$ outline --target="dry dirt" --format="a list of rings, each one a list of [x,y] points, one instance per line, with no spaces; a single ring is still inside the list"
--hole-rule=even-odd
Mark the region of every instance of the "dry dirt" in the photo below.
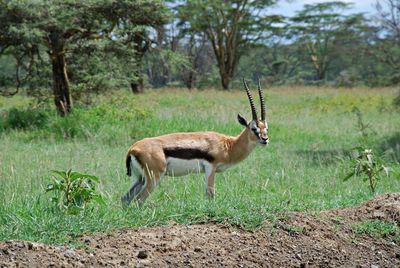
[[[388,238],[375,238],[368,234],[355,234],[352,227],[357,222],[368,219],[382,219],[400,224],[400,192],[383,195],[353,208],[339,209],[315,213],[291,213],[274,222],[266,222],[265,227],[256,231],[246,231],[239,228],[211,223],[191,226],[173,225],[151,228],[118,230],[110,234],[97,234],[81,237],[81,242],[87,246],[83,249],[74,249],[63,246],[53,246],[23,241],[8,241],[0,243],[0,267],[97,267],[101,266],[114,267],[372,267],[400,267],[400,243]]]

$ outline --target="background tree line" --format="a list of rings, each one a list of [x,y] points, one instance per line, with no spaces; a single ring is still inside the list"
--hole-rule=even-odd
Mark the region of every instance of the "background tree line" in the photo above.
[[[46,97],[50,87],[58,114],[63,116],[71,111],[72,99],[105,90],[128,88],[135,93],[140,93],[147,87],[179,86],[188,88],[221,87],[226,90],[232,87],[236,77],[260,78],[269,84],[297,84],[345,86],[363,85],[370,86],[388,86],[400,83],[400,0],[377,0],[375,14],[357,14],[351,12],[351,4],[337,1],[306,5],[291,18],[280,15],[270,15],[268,11],[272,5],[280,5],[278,0],[246,0],[224,1],[198,0],[170,1],[152,0],[97,0],[79,1],[43,0],[39,1],[19,0],[0,0],[0,92],[4,95],[14,95],[22,88],[29,94]]]

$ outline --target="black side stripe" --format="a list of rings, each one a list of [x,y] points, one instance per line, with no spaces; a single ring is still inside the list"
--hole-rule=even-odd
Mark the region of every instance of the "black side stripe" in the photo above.
[[[126,163],[127,173],[128,176],[131,176],[131,155],[128,155],[126,159]]]
[[[164,148],[164,153],[166,157],[171,157],[189,160],[192,159],[203,159],[209,161],[207,162],[212,162],[215,160],[214,157],[207,152],[199,149],[183,148]]]

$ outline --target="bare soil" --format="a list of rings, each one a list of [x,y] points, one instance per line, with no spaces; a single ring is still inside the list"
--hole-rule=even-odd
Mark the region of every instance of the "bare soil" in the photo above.
[[[379,219],[400,224],[400,193],[393,193],[380,196],[357,207],[310,213],[290,213],[272,222],[266,222],[262,230],[248,231],[235,227],[211,223],[206,224],[185,226],[172,224],[167,226],[150,228],[117,230],[109,234],[100,233],[82,236],[79,240],[86,245],[83,249],[75,249],[64,246],[54,246],[24,241],[6,241],[0,243],[0,267],[97,267],[101,266],[116,267],[372,267],[400,267],[400,243],[391,237],[378,238],[367,234],[356,234],[352,228],[356,223],[369,219]]]

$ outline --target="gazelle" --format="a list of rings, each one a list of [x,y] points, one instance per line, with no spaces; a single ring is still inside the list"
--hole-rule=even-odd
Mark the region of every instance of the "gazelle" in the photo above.
[[[265,116],[265,105],[263,92],[258,81],[258,90],[261,106],[261,118],[258,119],[256,110],[250,90],[245,80],[243,79],[244,86],[249,100],[252,113],[252,120],[249,122],[239,114],[237,116],[238,122],[246,128],[236,137],[213,132],[200,132],[174,133],[156,137],[146,138],[135,143],[129,149],[126,160],[127,175],[132,177],[135,181],[133,185],[127,193],[121,199],[124,206],[128,206],[133,199],[137,200],[138,206],[142,204],[163,176],[182,176],[187,174],[196,172],[205,173],[206,193],[209,198],[214,198],[214,177],[215,173],[222,172],[227,168],[238,163],[247,157],[256,146],[258,144],[266,146],[269,142],[268,135],[268,126]]]

